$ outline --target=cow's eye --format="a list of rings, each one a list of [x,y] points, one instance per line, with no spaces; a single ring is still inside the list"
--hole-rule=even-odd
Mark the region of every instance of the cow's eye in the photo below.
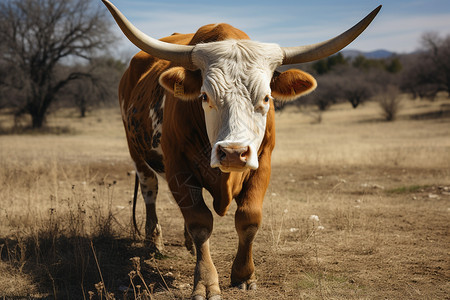
[[[202,95],[200,97],[203,102],[208,102],[208,97],[206,93],[202,93]]]

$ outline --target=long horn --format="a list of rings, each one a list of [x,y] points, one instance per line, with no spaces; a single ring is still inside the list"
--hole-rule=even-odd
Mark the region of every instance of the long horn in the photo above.
[[[102,1],[108,9],[125,35],[132,43],[145,52],[159,58],[170,61],[178,65],[180,65],[190,69],[196,69],[192,62],[191,55],[194,46],[181,45],[168,43],[160,41],[145,34],[138,29],[108,0],[102,0]]]
[[[362,20],[350,29],[338,36],[329,40],[320,43],[303,46],[291,47],[282,47],[284,58],[282,64],[284,65],[308,62],[318,60],[329,56],[339,51],[349,44],[363,32],[372,21],[381,9],[382,5],[380,5],[369,14]]]

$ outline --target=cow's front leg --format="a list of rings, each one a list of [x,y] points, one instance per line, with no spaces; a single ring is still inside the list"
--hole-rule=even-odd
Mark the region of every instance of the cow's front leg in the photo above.
[[[256,289],[256,282],[255,269],[252,256],[252,245],[262,219],[262,209],[261,204],[257,203],[250,204],[246,203],[243,205],[239,205],[235,215],[235,225],[239,238],[239,242],[237,254],[232,266],[231,280],[231,284],[245,290],[248,289]]]
[[[194,286],[192,295],[192,299],[199,300],[205,299],[214,300],[221,299],[217,272],[210,255],[209,240],[213,227],[213,216],[202,200],[201,202],[190,208],[183,208],[181,209],[186,222],[186,226],[195,246],[197,258],[194,275]]]
[[[194,274],[194,285],[192,295],[192,299],[197,300],[217,300],[221,299],[217,272],[210,255],[209,242],[213,227],[213,217],[211,212],[204,202],[202,195],[202,189],[195,180],[191,176],[180,173],[169,182],[169,185],[184,217],[186,230],[194,245],[197,259]]]

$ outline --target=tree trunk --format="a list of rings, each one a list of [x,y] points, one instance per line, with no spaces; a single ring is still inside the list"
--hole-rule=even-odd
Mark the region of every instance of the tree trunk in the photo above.
[[[81,118],[85,118],[87,109],[87,103],[86,99],[83,95],[79,96],[81,97],[79,105],[80,111],[80,116]]]
[[[32,128],[35,129],[40,129],[44,125],[45,119],[45,112],[42,112],[42,110],[37,110],[39,111],[31,111],[30,114],[32,118]]]
[[[359,104],[360,104],[360,100],[356,97],[353,97],[349,99],[349,101],[354,109],[356,109]]]
[[[53,99],[53,95],[49,93],[47,95],[43,97],[39,95],[36,95],[32,102],[28,107],[28,112],[31,116],[32,120],[32,128],[34,129],[38,129],[42,128],[45,123],[47,111]]]

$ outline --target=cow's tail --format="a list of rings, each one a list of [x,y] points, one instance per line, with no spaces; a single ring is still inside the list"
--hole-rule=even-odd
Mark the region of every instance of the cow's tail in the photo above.
[[[132,217],[132,219],[135,231],[136,231],[139,236],[141,235],[136,222],[136,207],[137,197],[139,185],[139,180],[137,172],[136,171],[135,178],[135,183],[133,200]]]

